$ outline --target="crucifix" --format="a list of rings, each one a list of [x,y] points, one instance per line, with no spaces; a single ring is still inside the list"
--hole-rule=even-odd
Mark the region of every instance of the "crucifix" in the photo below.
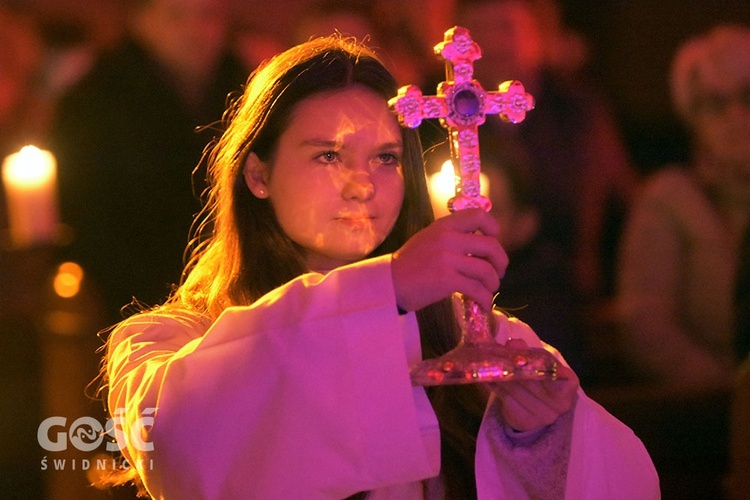
[[[445,59],[446,79],[438,87],[437,96],[424,96],[418,87],[411,85],[403,86],[389,103],[402,125],[411,128],[417,128],[424,119],[437,119],[448,130],[451,154],[455,175],[455,196],[448,201],[448,209],[452,211],[472,208],[491,209],[490,200],[480,193],[480,162],[478,126],[484,123],[487,114],[496,114],[506,121],[518,124],[534,106],[534,98],[526,92],[521,82],[508,80],[500,85],[498,91],[485,91],[473,77],[473,62],[481,57],[481,50],[464,27],[456,26],[445,32],[444,41],[435,46],[434,51]],[[411,376],[413,385],[447,385],[527,379],[555,378],[558,363],[551,354],[540,348],[517,350],[507,348],[494,340],[492,314],[467,297],[457,294],[463,308],[461,343],[456,348],[440,357],[426,360],[411,369]]]

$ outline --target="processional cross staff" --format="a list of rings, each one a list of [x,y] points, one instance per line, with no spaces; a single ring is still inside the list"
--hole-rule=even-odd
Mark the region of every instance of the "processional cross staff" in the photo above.
[[[455,196],[448,201],[448,209],[452,211],[478,207],[489,212],[492,203],[480,191],[480,162],[478,126],[484,123],[487,114],[498,114],[503,120],[515,123],[523,121],[527,112],[534,108],[534,100],[519,81],[506,81],[500,85],[498,91],[485,91],[473,77],[473,62],[481,57],[481,50],[464,27],[457,26],[445,31],[444,41],[435,46],[434,51],[446,60],[446,80],[439,84],[437,95],[425,97],[419,88],[413,85],[403,86],[389,103],[402,125],[411,128],[417,128],[424,119],[437,119],[448,130],[452,161],[456,175]],[[459,295],[464,308],[461,344],[455,349],[438,358],[424,361],[412,369],[411,374],[413,385],[444,385],[502,381],[522,379],[555,378],[557,361],[544,349],[511,350],[495,342],[492,333],[492,316],[471,299]]]

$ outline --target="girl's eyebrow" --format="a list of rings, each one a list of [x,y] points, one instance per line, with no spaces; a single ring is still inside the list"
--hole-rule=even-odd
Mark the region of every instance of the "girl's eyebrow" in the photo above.
[[[325,139],[323,138],[312,138],[301,141],[301,146],[316,147],[333,148],[341,146],[341,141]],[[388,149],[400,149],[404,147],[402,141],[393,141],[391,142],[386,142],[377,145],[377,149],[387,150]]]
[[[325,147],[335,147],[340,145],[340,141],[326,139],[320,138],[313,138],[307,139],[302,141],[301,146]]]
[[[378,146],[379,149],[399,149],[403,148],[403,143],[400,141],[392,141],[394,142],[389,142],[383,143],[379,145]]]

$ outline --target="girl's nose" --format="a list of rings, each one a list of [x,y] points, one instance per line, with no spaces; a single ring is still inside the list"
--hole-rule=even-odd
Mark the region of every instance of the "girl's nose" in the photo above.
[[[344,199],[362,202],[371,199],[375,193],[375,188],[368,172],[361,170],[351,171],[348,176],[342,189],[342,196]]]

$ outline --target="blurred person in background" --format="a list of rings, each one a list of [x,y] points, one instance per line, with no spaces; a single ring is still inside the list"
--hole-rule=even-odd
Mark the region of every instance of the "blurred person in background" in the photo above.
[[[736,334],[735,341],[735,350],[737,359],[741,361],[750,355],[750,226],[746,222],[745,234],[742,242],[738,267],[738,272],[734,288],[736,310],[735,321]]]
[[[671,77],[671,91],[675,108],[692,134],[692,158],[689,164],[665,166],[647,180],[635,203],[624,232],[619,265],[619,302],[625,342],[630,359],[651,381],[660,386],[698,391],[702,389],[729,388],[736,374],[734,285],[737,273],[741,241],[750,217],[750,142],[747,135],[750,128],[750,28],[734,26],[720,26],[684,43],[674,55]]]
[[[750,468],[750,224],[745,230],[734,289],[736,338],[735,339],[736,357],[741,363],[735,383],[730,414],[729,471],[726,481],[727,495],[728,500],[741,500],[750,498],[750,477],[747,473]]]
[[[740,366],[737,377],[730,409],[729,471],[725,480],[726,496],[727,500],[744,500],[750,497],[750,477],[747,473],[750,468],[750,412],[750,356]]]
[[[572,281],[564,264],[564,256],[557,247],[539,238],[540,213],[533,200],[532,168],[531,161],[525,150],[509,138],[496,137],[492,142],[480,129],[482,171],[487,177],[488,193],[492,206],[490,212],[498,222],[500,228],[498,239],[508,253],[509,264],[495,299],[495,305],[532,326],[543,341],[557,346],[582,380],[586,380],[588,368],[585,364],[585,347],[573,311],[568,305],[569,298],[573,292],[571,288]]]
[[[482,50],[482,58],[475,63],[475,78],[489,91],[505,80],[520,80],[536,101],[536,107],[521,124],[506,124],[496,117],[489,117],[485,126],[499,135],[514,136],[531,157],[534,192],[533,199],[540,212],[539,238],[558,247],[566,257],[578,297],[571,297],[570,305],[600,305],[611,296],[613,245],[637,181],[619,132],[609,109],[601,94],[583,77],[587,54],[585,40],[564,25],[560,6],[553,0],[459,0],[457,7],[458,23],[468,28]]]
[[[16,10],[0,5],[0,165],[8,155],[15,153],[25,146],[38,140],[42,131],[43,123],[38,117],[41,106],[37,85],[42,65],[43,48],[41,39],[31,18]],[[6,246],[7,219],[4,188],[0,190],[0,240]]]
[[[36,138],[40,132],[33,110],[38,106],[37,86],[42,67],[43,45],[36,26],[30,17],[16,10],[0,5],[0,153],[3,158]]]
[[[204,146],[218,133],[211,125],[219,122],[230,92],[239,91],[247,76],[246,68],[230,53],[231,9],[230,0],[129,0],[126,5],[127,31],[120,44],[100,57],[93,68],[60,99],[51,128],[49,147],[58,158],[63,221],[72,226],[74,240],[68,249],[69,257],[80,262],[99,287],[111,315],[107,321],[120,319],[117,311],[135,297],[146,304],[158,302],[169,294],[172,284],[179,280],[183,263],[180,257],[186,244],[185,235],[198,208],[205,175],[199,168],[191,179],[191,173],[201,161]]]
[[[327,36],[337,32],[345,36],[352,36],[360,40],[366,40],[368,45],[377,49],[389,70],[393,73],[399,85],[413,84],[418,85],[423,82],[425,63],[432,66],[434,55],[427,59],[414,31],[413,20],[408,14],[406,8],[398,8],[399,3],[343,0],[324,0],[310,3],[297,20],[293,29],[292,43],[301,43],[315,36]],[[391,10],[385,9],[385,5],[391,6]]]
[[[235,30],[232,43],[233,51],[249,72],[255,69],[263,62],[286,48],[286,44],[283,38],[270,30],[252,24],[252,23],[241,20]]]

